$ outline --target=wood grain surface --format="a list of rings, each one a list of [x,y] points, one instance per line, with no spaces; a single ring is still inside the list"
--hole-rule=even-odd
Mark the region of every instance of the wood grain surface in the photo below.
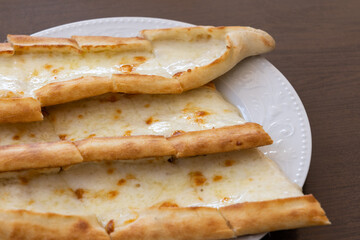
[[[360,0],[338,1],[288,1],[284,0],[266,1],[251,0],[241,1],[198,1],[194,0],[160,1],[126,1],[56,0],[10,1],[0,0],[0,40],[4,41],[7,34],[30,34],[54,26],[81,20],[106,17],[131,16],[157,17],[183,21],[200,25],[240,25],[256,27],[268,31],[277,41],[276,50],[266,56],[287,78],[295,88],[303,102],[307,111],[311,125],[313,140],[313,150],[311,166],[303,192],[314,194],[322,204],[332,222],[331,226],[275,232],[269,234],[264,238],[268,240],[281,239],[294,239],[298,240],[313,239],[321,240],[336,239],[350,240],[360,239],[360,83]]]

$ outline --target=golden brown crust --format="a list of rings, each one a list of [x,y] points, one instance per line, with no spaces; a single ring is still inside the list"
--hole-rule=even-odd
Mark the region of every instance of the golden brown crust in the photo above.
[[[15,51],[26,52],[50,52],[48,51],[57,52],[70,52],[79,53],[80,50],[77,44],[74,40],[66,38],[58,38],[40,37],[36,37],[25,35],[10,35],[10,33],[7,37],[8,40],[12,45]]]
[[[9,43],[0,43],[0,56],[12,56],[14,53],[15,52],[11,44]]]
[[[240,203],[220,208],[220,212],[229,223],[231,225],[237,236],[251,234],[280,230],[297,228],[320,225],[326,225],[330,223],[319,203],[312,195],[307,195],[305,196],[257,202],[252,202]]]
[[[263,31],[256,29],[245,27],[195,27],[196,28],[174,29],[165,29],[147,30],[145,36],[157,39],[167,38],[168,36],[179,35],[184,36],[187,38],[192,37],[191,41],[199,36],[214,36],[219,38],[224,37],[225,39],[227,48],[223,55],[216,59],[210,64],[192,69],[181,74],[172,77],[175,78],[180,82],[183,89],[185,91],[201,86],[225,73],[235,66],[241,60],[249,56],[255,55],[268,52],[274,49],[275,45],[275,41],[270,35]],[[187,31],[192,33],[190,34],[180,34]]]
[[[114,92],[120,92],[132,94],[159,94],[180,93],[183,91],[181,86],[179,82],[175,79],[162,77],[163,76],[150,75],[128,74],[113,74],[112,78],[114,82]]]
[[[48,84],[34,92],[41,104],[41,106],[47,106],[59,104],[73,101],[85,98],[99,95],[110,92],[113,92],[113,84],[112,80],[107,77],[92,77],[83,77],[67,81],[59,82]]]
[[[41,112],[41,107],[39,102],[35,99],[28,97],[30,98],[0,98],[0,123],[26,122],[37,121],[43,120],[43,116]]]
[[[75,142],[79,150],[85,161],[98,161],[122,159],[122,160],[131,159],[137,159],[149,157],[154,157],[171,155],[175,155],[175,150],[167,140],[162,136],[129,136],[125,137],[118,137],[96,138],[91,138],[80,141]]]
[[[0,167],[1,171],[13,171],[37,168],[47,168],[64,166],[68,165],[82,162],[83,160],[79,152],[73,143],[69,142],[61,141],[60,142],[50,143],[40,143],[30,144],[16,145],[0,146]]]
[[[183,157],[231,151],[242,149],[246,149],[265,145],[272,144],[272,140],[269,135],[265,132],[261,126],[255,123],[247,123],[243,124],[213,129],[199,131],[189,132],[168,138],[168,139],[176,150],[176,157]]]
[[[230,205],[219,209],[204,207],[188,207],[180,208],[176,207],[160,208],[152,208],[139,213],[139,217],[130,223],[118,226],[115,225],[115,230],[111,235],[112,239],[116,240],[127,239],[146,239],[150,240],[167,239],[220,239],[279,230],[330,224],[323,210],[315,198],[311,195],[297,197],[255,202],[249,202]]]
[[[224,38],[224,32],[225,34],[227,29],[231,27],[224,27],[202,26],[196,26],[194,27],[179,27],[169,28],[155,29],[143,30],[139,33],[145,38],[151,41],[162,40],[172,40],[191,41],[195,41],[203,39],[213,38],[222,39]]]
[[[127,225],[117,227],[115,222],[115,231],[110,235],[113,240],[121,240],[125,239],[140,240],[162,240],[172,239],[176,240],[209,239],[225,239],[234,237],[234,233],[227,225],[226,221],[222,218],[217,209],[213,208],[197,207],[178,208],[168,208],[150,209],[141,213],[138,219]]]
[[[128,38],[113,37],[105,36],[72,36],[71,38],[76,41],[80,48],[84,51],[88,52],[111,51],[146,51],[150,52],[152,49],[151,43],[147,40],[138,37]]]
[[[52,213],[40,213],[24,210],[0,210],[0,239],[5,240],[46,240],[50,239],[55,240],[76,240],[80,239],[95,240],[110,240],[110,238],[102,227],[98,223],[95,216],[78,216],[64,215]]]
[[[10,145],[0,147],[0,172],[42,168],[66,166],[79,163],[83,161],[96,161],[117,160],[138,159],[150,157],[171,156],[184,157],[215,153],[225,152],[256,147],[273,143],[270,136],[263,130],[261,126],[255,123],[246,123],[244,124],[224,127],[213,129],[181,133],[180,135],[170,137],[146,135],[114,137],[95,137],[77,141],[73,143],[64,141],[55,143],[39,143],[19,145]],[[62,151],[62,155],[57,153]]]
[[[175,94],[201,86],[207,83],[228,71],[240,61],[246,57],[263,53],[270,51],[274,48],[275,43],[271,36],[260,30],[247,27],[213,27],[200,26],[188,28],[178,28],[147,30],[140,32],[144,38],[122,38],[99,36],[74,36],[70,39],[64,38],[53,38],[35,37],[24,35],[8,35],[8,43],[0,45],[0,55],[3,54],[10,56],[18,51],[35,52],[72,52],[77,54],[84,51],[90,51],[94,52],[103,51],[145,51],[150,52],[152,49],[152,41],[170,39],[174,40],[193,41],[204,39],[214,38],[223,40],[227,47],[223,55],[216,59],[210,64],[174,74],[174,76],[168,78],[156,75],[124,74],[114,74],[111,78],[113,86],[110,87],[109,80],[104,78],[88,77],[62,82],[53,83],[46,85],[35,92],[44,106],[62,103],[72,101],[113,91],[134,94],[138,93],[151,94]],[[16,121],[21,121],[22,117],[18,117]],[[95,80],[101,81],[98,84]],[[3,122],[0,117],[0,122]]]

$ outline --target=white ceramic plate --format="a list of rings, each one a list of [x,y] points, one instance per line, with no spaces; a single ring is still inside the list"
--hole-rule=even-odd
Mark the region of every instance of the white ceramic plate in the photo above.
[[[259,56],[249,58],[241,62],[231,71],[216,80],[216,85],[219,90],[230,102],[238,107],[246,120],[261,124],[274,140],[274,144],[261,148],[269,157],[277,162],[288,177],[298,185],[303,186],[308,172],[311,156],[311,131],[307,116],[303,105],[299,97],[287,79],[269,62],[264,58]],[[191,24],[170,20],[154,18],[132,17],[119,17],[117,18],[107,18],[90,20],[72,23],[55,27],[33,34],[33,36],[62,37],[69,37],[73,35],[103,35],[121,37],[126,37],[137,36],[139,31],[145,29],[164,28],[184,26],[192,26]],[[256,235],[238,238],[242,240],[259,240],[263,235]]]

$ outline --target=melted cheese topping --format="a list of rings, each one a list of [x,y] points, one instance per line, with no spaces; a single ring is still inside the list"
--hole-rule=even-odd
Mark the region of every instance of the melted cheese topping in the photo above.
[[[235,203],[260,201],[299,196],[303,195],[301,189],[286,178],[275,164],[256,149],[221,154],[172,160],[147,159],[132,161],[118,161],[95,163],[85,163],[76,165],[65,171],[39,175],[23,175],[16,178],[0,179],[0,205],[2,209],[25,209],[40,212],[53,212],[63,214],[95,214],[104,227],[109,221],[113,220],[117,228],[135,221],[147,208],[205,206],[217,208]]]
[[[124,162],[116,161],[101,164],[91,163],[77,165],[62,173],[65,180],[71,189],[82,192],[80,199],[87,210],[97,215],[104,226],[111,220],[115,220],[115,226],[121,226],[135,220],[143,210],[152,207],[174,207],[207,206],[216,208],[236,203],[268,200],[298,196],[302,195],[300,188],[286,179],[276,165],[256,149],[236,152],[175,160],[175,162],[161,161],[146,161],[142,162],[136,161]]]
[[[176,95],[142,95],[108,94],[67,104],[54,106],[47,109],[47,114],[42,122],[6,124],[0,124],[0,145],[11,145],[41,142],[53,142],[61,140],[68,140],[73,141],[93,137],[127,136],[134,135],[159,135],[170,136],[177,132],[202,130],[245,123],[236,108],[224,100],[220,94],[214,89],[209,87],[204,87]]]
[[[34,91],[50,83],[64,81],[79,78],[85,76],[104,76],[111,77],[112,74],[125,74],[134,73],[146,75],[157,75],[170,78],[176,73],[208,64],[223,54],[226,48],[225,42],[215,39],[208,39],[193,42],[179,41],[155,41],[153,45],[153,53],[143,51],[141,52],[132,51],[120,52],[113,52],[109,51],[105,52],[76,54],[70,53],[25,53],[21,54],[17,53],[11,57],[0,57],[0,97],[10,97],[9,92],[22,96],[33,96]]]
[[[68,140],[78,140],[90,137],[103,137],[118,136],[141,135],[159,135],[170,136],[177,131],[191,131],[202,130],[240,124],[245,122],[241,117],[239,111],[233,106],[224,100],[216,90],[209,87],[203,87],[198,89],[193,90],[177,95],[140,95],[108,94],[98,97],[82,100],[77,102],[60,105],[48,108],[50,119],[54,126],[57,134],[63,136]]]
[[[59,140],[58,134],[57,136],[52,125],[47,119],[40,122],[26,123],[4,124],[0,124],[0,131],[1,135],[0,140],[0,145],[11,145],[31,143],[40,142],[54,142]]]
[[[79,214],[85,214],[87,213],[81,203],[76,197],[72,190],[67,185],[60,175],[55,173],[56,174],[50,174],[33,176],[30,174],[24,174],[18,178],[0,179],[0,203],[1,209],[20,209],[31,210],[37,212],[49,212],[72,215]]]
[[[179,72],[187,71],[189,69],[193,69],[196,67],[204,66],[209,64],[216,59],[220,57],[225,51],[226,47],[223,40],[216,39],[204,40],[190,42],[180,41],[168,41],[162,40],[153,42],[154,49],[154,53],[157,59],[161,66],[165,69],[167,73],[171,76]],[[211,44],[211,47],[208,45]]]

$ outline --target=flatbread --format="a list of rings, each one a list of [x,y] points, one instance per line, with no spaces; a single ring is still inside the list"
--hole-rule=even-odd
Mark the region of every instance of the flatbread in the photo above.
[[[228,71],[240,61],[249,56],[265,53],[273,49],[276,44],[271,36],[262,31],[248,27],[214,27],[198,26],[200,27],[145,30],[140,33],[140,37],[134,38],[122,38],[98,36],[74,36],[70,39],[62,38],[54,38],[34,37],[22,35],[8,35],[8,43],[0,44],[0,122],[12,122],[35,121],[41,120],[40,106],[48,106],[77,100],[110,92],[153,94],[173,94],[178,93],[202,86]],[[23,99],[33,98],[31,105]],[[12,98],[11,102],[5,100]],[[12,107],[16,103],[18,107]]]
[[[99,224],[95,215],[90,214],[84,209],[75,196],[58,173],[59,169],[54,174],[34,175],[30,173],[25,173],[21,176],[17,178],[0,178],[0,239],[8,240],[19,239],[25,240],[66,239],[110,239],[105,231]]]
[[[67,166],[85,161],[100,161],[122,159],[134,159],[169,156],[183,157],[245,149],[269,144],[273,141],[260,125],[253,123],[246,123],[236,108],[222,98],[213,85],[208,85],[177,95],[134,95],[115,93],[107,94],[71,103],[45,108],[46,117],[44,121],[32,123],[10,123],[0,125],[0,172]]]
[[[0,186],[0,235],[1,239],[12,239],[8,236],[28,236],[24,239],[45,239],[50,236],[54,239],[77,239],[69,236],[71,228],[73,236],[86,236],[90,239],[95,239],[92,234],[97,234],[105,239],[104,231],[114,239],[220,239],[261,232],[300,227],[329,224],[324,212],[312,195],[303,196],[300,188],[285,177],[273,161],[267,158],[258,150],[252,149],[192,158],[172,159],[161,161],[153,159],[145,159],[140,161],[88,163],[79,164],[61,172],[15,179],[0,179]],[[57,236],[59,228],[54,229],[48,221],[54,224],[59,223],[65,226]],[[78,226],[85,225],[86,233],[81,232]],[[29,226],[35,226],[43,231],[36,232]],[[96,221],[90,216],[96,216]]]

